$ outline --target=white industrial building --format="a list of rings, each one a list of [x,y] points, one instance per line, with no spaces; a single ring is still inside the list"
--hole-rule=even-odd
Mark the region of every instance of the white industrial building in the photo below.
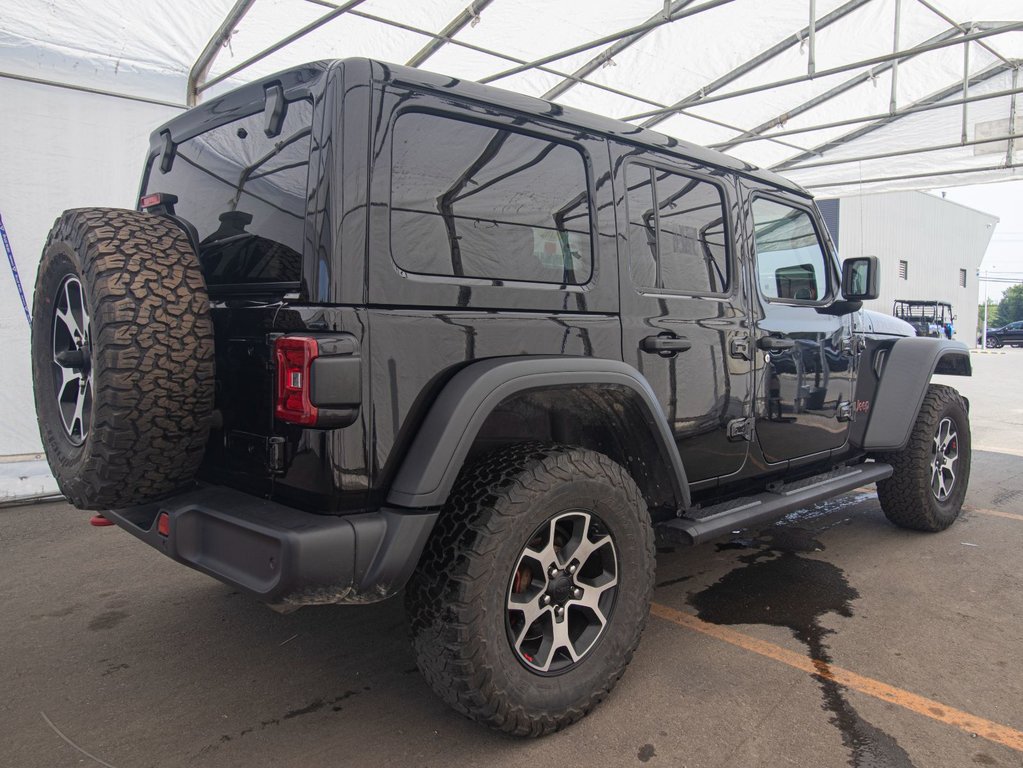
[[[928,193],[916,191],[896,191],[818,201],[841,257],[877,256],[881,263],[880,297],[864,305],[869,309],[891,314],[895,300],[925,300],[951,303],[955,317],[955,338],[971,346],[976,343],[979,296],[978,271],[999,218]]]

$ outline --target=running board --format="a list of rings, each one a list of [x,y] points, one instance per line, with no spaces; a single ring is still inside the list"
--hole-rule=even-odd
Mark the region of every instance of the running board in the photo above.
[[[658,532],[673,540],[682,540],[697,544],[717,537],[733,530],[780,517],[790,512],[854,489],[890,477],[893,471],[892,465],[876,462],[867,462],[856,466],[843,468],[776,487],[766,492],[725,502],[711,507],[690,511],[687,516],[668,521],[657,526]]]

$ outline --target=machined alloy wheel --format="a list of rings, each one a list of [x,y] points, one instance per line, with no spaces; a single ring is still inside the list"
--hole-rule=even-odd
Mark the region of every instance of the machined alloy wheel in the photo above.
[[[73,275],[67,275],[60,283],[54,300],[52,352],[54,393],[57,407],[68,439],[75,446],[81,445],[88,435],[91,422],[92,404],[90,321],[86,299],[79,279]]]
[[[538,528],[523,548],[510,579],[507,602],[508,636],[515,654],[531,671],[543,674],[559,674],[567,671],[583,660],[601,638],[613,611],[618,585],[618,561],[614,542],[601,520],[588,512],[579,510],[560,513]]]
[[[636,647],[647,617],[654,579],[653,533],[645,498],[626,469],[606,455],[577,446],[533,443],[504,446],[465,465],[405,592],[417,664],[428,683],[445,702],[472,719],[513,734],[537,736],[553,732],[580,719],[603,699],[622,675]]]
[[[933,441],[933,449],[934,457],[931,472],[931,489],[937,501],[945,501],[953,491],[956,480],[956,463],[959,457],[959,445],[958,434],[953,420],[947,417],[941,420]]]

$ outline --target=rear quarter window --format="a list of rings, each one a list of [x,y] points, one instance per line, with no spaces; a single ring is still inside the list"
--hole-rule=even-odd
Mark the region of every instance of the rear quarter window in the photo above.
[[[406,112],[398,116],[393,131],[391,187],[390,236],[392,258],[400,269],[426,275],[577,285],[588,283],[592,273],[592,253],[590,200],[584,156],[577,148],[520,132],[424,112]]]

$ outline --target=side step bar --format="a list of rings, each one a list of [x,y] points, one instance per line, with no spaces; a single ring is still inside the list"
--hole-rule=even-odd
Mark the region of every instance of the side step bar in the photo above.
[[[657,526],[658,532],[674,540],[689,541],[694,544],[701,543],[740,528],[780,517],[790,512],[870,483],[889,478],[893,471],[892,465],[876,462],[867,462],[851,467],[847,467],[780,486],[759,494],[737,499],[707,508],[691,511],[687,516],[668,521]]]

